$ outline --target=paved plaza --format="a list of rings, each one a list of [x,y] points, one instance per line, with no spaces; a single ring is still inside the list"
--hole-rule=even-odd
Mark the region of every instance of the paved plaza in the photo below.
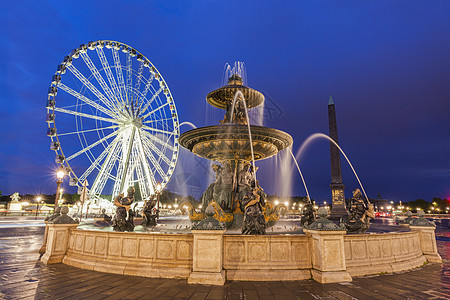
[[[415,270],[389,275],[355,277],[351,283],[333,284],[320,284],[312,280],[298,281],[254,282],[227,282],[224,286],[192,285],[187,284],[187,280],[167,279],[157,279],[110,274],[80,269],[62,264],[46,265],[39,260],[38,250],[42,243],[44,227],[30,220],[27,227],[24,222],[16,226],[6,226],[0,221],[0,299],[450,299],[450,229],[440,227],[437,231],[439,252],[444,261],[444,265],[430,264]]]

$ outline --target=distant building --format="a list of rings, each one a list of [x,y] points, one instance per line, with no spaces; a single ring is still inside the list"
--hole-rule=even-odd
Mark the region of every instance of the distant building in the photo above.
[[[390,200],[382,198],[379,193],[376,199],[370,199],[371,202],[374,206],[375,211],[386,211],[388,210],[387,206],[391,206],[394,205],[390,203]]]

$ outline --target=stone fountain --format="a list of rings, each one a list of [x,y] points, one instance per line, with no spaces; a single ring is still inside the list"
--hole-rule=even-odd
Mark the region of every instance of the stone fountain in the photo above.
[[[200,157],[219,162],[212,167],[216,174],[216,180],[207,189],[201,198],[202,204],[202,211],[198,212],[188,203],[184,204],[188,207],[191,221],[199,221],[206,218],[205,210],[208,205],[214,206],[215,211],[214,218],[225,223],[229,227],[241,228],[244,208],[242,204],[243,199],[255,183],[257,185],[254,161],[268,158],[274,156],[280,151],[292,145],[294,139],[288,134],[279,130],[261,126],[249,125],[248,110],[260,106],[264,101],[264,95],[260,92],[244,85],[241,76],[236,73],[229,77],[228,84],[209,93],[206,98],[207,102],[214,107],[226,110],[224,119],[220,121],[220,125],[208,126],[194,129],[181,134],[179,141],[182,146]],[[262,208],[266,223],[271,227],[279,218],[278,212],[270,202],[265,202],[265,193],[260,189],[259,193],[265,204]]]
[[[247,281],[278,281],[312,279],[322,283],[329,283],[351,281],[353,276],[400,272],[422,266],[425,262],[442,263],[442,259],[437,251],[435,235],[435,225],[427,220],[422,212],[408,224],[410,231],[363,234],[368,225],[368,216],[361,199],[361,192],[354,193],[347,221],[340,227],[327,219],[327,209],[321,208],[318,212],[319,219],[314,222],[312,213],[302,220],[304,234],[244,235],[226,234],[223,224],[245,229],[244,212],[247,218],[247,204],[255,199],[249,199],[249,194],[253,194],[260,202],[266,224],[277,222],[279,215],[270,203],[264,200],[264,192],[257,189],[256,170],[254,160],[269,158],[292,144],[291,135],[278,130],[249,124],[247,110],[262,104],[265,98],[261,93],[243,85],[241,77],[232,73],[227,85],[208,94],[207,101],[212,105],[226,110],[225,118],[220,125],[204,127],[185,132],[179,137],[180,144],[200,157],[219,162],[213,166],[217,178],[202,195],[202,211],[197,212],[190,206],[190,219],[198,222],[189,230],[175,233],[131,230],[124,232],[79,226],[66,216],[67,208],[61,211],[62,216],[47,221],[42,261],[47,264],[61,263],[85,269],[111,273],[149,277],[187,279],[188,283],[222,285],[228,280]],[[116,219],[115,224],[128,229],[124,221],[133,221],[126,217],[126,209],[133,194],[132,188],[125,199],[117,198],[117,205],[121,212],[121,220]],[[156,226],[149,213],[147,219],[146,225]],[[156,203],[149,203],[146,212],[150,211]],[[352,230],[356,234],[346,234]]]

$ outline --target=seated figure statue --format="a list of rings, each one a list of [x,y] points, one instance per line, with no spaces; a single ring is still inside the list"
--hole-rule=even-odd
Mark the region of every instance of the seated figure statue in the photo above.
[[[226,165],[221,171],[220,178],[216,181],[214,189],[214,200],[221,206],[224,211],[229,212],[233,211],[234,207],[234,190],[233,190],[235,182],[234,173],[231,169],[230,163]]]
[[[246,117],[245,108],[242,102],[243,101],[242,99],[238,99],[235,103],[234,110],[231,104],[227,105],[225,116],[223,120],[219,121],[221,125],[226,124],[232,123],[234,124],[247,125],[247,121]]]
[[[118,207],[116,209],[116,213],[113,219],[112,224],[114,231],[134,231],[134,211],[130,209],[130,207],[134,200],[134,195],[135,191],[133,186],[128,188],[126,197],[123,197],[123,193],[118,195],[114,200],[114,205]]]
[[[247,162],[241,170],[239,171],[238,176],[237,197],[239,201],[243,199],[249,190],[251,190],[251,186],[252,175],[250,170],[251,166],[250,163]]]
[[[266,225],[264,216],[263,207],[265,207],[265,197],[262,197],[261,190],[257,181],[253,180],[251,185],[252,189],[247,192],[247,193],[241,201],[242,207],[240,208],[244,210],[244,217],[243,221],[242,234],[266,234]]]
[[[157,215],[158,214],[154,213],[154,208],[156,205],[157,200],[155,198],[151,200],[145,200],[145,201],[142,212],[143,212],[143,219],[142,226],[156,226],[156,221]]]
[[[341,218],[341,223],[343,223],[349,233],[363,233],[367,231],[370,225],[370,219],[374,217],[373,210],[373,205],[369,204],[368,205],[361,199],[362,193],[358,188],[353,191],[353,196],[350,202],[350,206],[348,208],[348,213]]]
[[[206,208],[213,199],[217,199],[217,194],[220,188],[220,183],[222,168],[219,164],[215,164],[211,166],[216,175],[215,176],[215,181],[209,185],[205,192],[203,194],[200,199],[202,203],[202,207],[201,211],[204,212]]]

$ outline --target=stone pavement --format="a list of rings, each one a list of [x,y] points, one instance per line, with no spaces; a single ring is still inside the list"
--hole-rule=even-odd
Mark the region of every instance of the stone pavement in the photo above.
[[[14,228],[0,229],[0,299],[281,299],[450,299],[450,241],[446,239],[438,241],[439,252],[444,260],[444,265],[430,264],[416,270],[389,275],[368,276],[356,278],[351,283],[335,284],[320,284],[312,280],[298,281],[252,282],[227,282],[224,286],[188,285],[186,280],[166,279],[157,279],[110,274],[79,269],[62,264],[46,265],[40,262],[38,251],[41,245],[44,227],[20,227]]]

